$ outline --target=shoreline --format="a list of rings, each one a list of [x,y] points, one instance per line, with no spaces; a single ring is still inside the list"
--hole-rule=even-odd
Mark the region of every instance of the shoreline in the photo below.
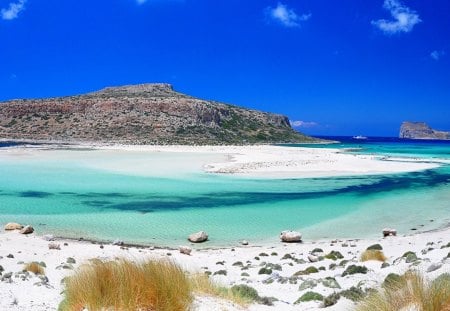
[[[362,154],[349,153],[345,148],[340,149],[305,147],[290,147],[274,145],[226,146],[145,145],[126,145],[73,144],[69,145],[36,145],[31,146],[23,145],[1,148],[8,151],[13,156],[13,152],[27,151],[31,154],[35,154],[52,151],[59,152],[75,150],[87,151],[91,150],[113,155],[120,152],[141,153],[147,153],[147,155],[166,153],[171,154],[200,154],[225,157],[223,160],[211,159],[200,167],[195,167],[190,163],[185,164],[186,168],[194,169],[207,173],[255,178],[283,179],[370,175],[391,174],[419,171],[437,168],[450,162],[445,159],[416,159],[397,157],[387,157],[382,155]],[[148,175],[145,170],[139,169],[140,172]],[[120,169],[125,174],[127,170]]]

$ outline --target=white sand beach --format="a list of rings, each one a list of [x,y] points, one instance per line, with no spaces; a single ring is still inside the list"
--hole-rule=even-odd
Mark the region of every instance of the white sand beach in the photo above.
[[[325,296],[348,289],[354,286],[364,289],[378,287],[389,273],[401,274],[410,269],[421,271],[426,277],[432,279],[443,273],[450,273],[450,229],[407,236],[388,237],[371,240],[353,240],[309,241],[307,236],[303,238],[304,242],[291,244],[279,242],[271,246],[262,247],[237,245],[233,248],[215,249],[196,249],[196,245],[186,241],[186,245],[193,249],[190,256],[182,254],[177,249],[155,249],[151,247],[128,247],[108,244],[102,245],[89,242],[59,239],[52,241],[46,241],[37,234],[23,235],[17,231],[0,233],[0,264],[3,268],[0,284],[0,299],[2,310],[55,310],[62,299],[63,286],[61,282],[64,277],[72,275],[80,265],[93,258],[105,259],[128,258],[136,261],[165,258],[173,260],[190,273],[202,273],[209,271],[213,280],[223,285],[246,284],[256,289],[260,295],[278,298],[272,306],[253,304],[248,306],[248,310],[319,310],[321,302],[293,303],[304,293],[312,290]],[[212,297],[196,296],[194,310],[243,310],[247,309]],[[376,243],[380,244],[387,259],[388,266],[383,269],[380,261],[359,262],[360,255],[368,246]],[[32,273],[26,276],[21,274],[24,264],[33,261],[44,262],[47,280],[43,280]],[[308,257],[316,248],[323,249],[323,256],[337,250],[344,257],[334,260],[325,258],[311,263]],[[355,303],[343,297],[336,304],[326,310],[351,310]],[[368,270],[366,274],[341,275],[351,265],[365,266]],[[292,278],[293,274],[312,266],[316,267],[319,272]],[[418,259],[411,260],[401,256],[408,251],[414,252]],[[262,267],[271,267],[271,274],[258,274]],[[48,248],[50,243],[61,245],[60,250]],[[226,275],[214,274],[219,271],[226,271]]]

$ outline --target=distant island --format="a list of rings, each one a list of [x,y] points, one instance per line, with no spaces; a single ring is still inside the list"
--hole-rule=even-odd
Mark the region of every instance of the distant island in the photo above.
[[[200,99],[174,91],[170,84],[160,83],[150,83],[117,87],[110,87],[94,92],[82,95],[41,99],[21,99],[0,103],[0,139],[75,142],[92,142],[134,144],[180,144],[184,145],[280,143],[289,143],[312,142],[316,140],[292,129],[287,116],[253,110],[213,101]]]
[[[423,122],[410,122],[406,121],[401,124],[400,130],[399,137],[407,139],[419,139],[442,140],[450,140],[450,132],[440,131],[433,129],[427,124]]]

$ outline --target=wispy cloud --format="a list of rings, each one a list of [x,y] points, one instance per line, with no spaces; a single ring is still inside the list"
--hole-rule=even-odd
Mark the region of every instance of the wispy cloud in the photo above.
[[[445,55],[445,51],[441,51],[435,50],[430,53],[430,57],[436,61],[438,61],[441,57]]]
[[[375,26],[387,34],[394,34],[404,32],[410,32],[416,24],[420,23],[422,21],[416,11],[412,10],[404,5],[398,0],[384,0],[384,8],[389,11],[393,19],[389,20],[383,19],[372,21],[371,24]]]
[[[8,8],[4,8],[0,11],[2,19],[5,20],[12,20],[17,18],[20,12],[24,10],[25,6],[26,0],[19,0],[16,2],[10,2]]]
[[[270,19],[274,20],[282,25],[286,27],[296,27],[300,26],[300,23],[309,20],[311,17],[311,13],[307,14],[298,15],[294,10],[289,8],[285,5],[279,2],[276,7],[269,7],[265,10]]]
[[[148,1],[146,0],[136,0],[137,4],[139,4],[140,5],[145,3],[146,2]]]
[[[309,121],[304,121],[298,120],[296,121],[290,121],[290,123],[292,127],[301,128],[309,128],[313,127],[318,126],[318,123]]]

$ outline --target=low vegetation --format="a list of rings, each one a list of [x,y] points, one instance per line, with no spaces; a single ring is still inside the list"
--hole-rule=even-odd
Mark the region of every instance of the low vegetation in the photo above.
[[[40,264],[36,262],[29,262],[31,263],[27,263],[24,267],[24,271],[28,271],[33,273],[37,275],[45,275],[45,271],[44,267]]]
[[[245,285],[236,285],[230,288],[220,286],[215,283],[207,276],[203,274],[199,274],[193,276],[190,281],[191,282],[192,290],[195,292],[219,298],[229,300],[240,305],[246,305],[255,302],[260,302],[261,298],[258,293],[255,289],[249,286]]]
[[[185,310],[189,308],[193,298],[189,279],[179,266],[169,261],[147,261],[139,263],[122,259],[114,261],[93,260],[79,268],[74,275],[66,279],[64,292],[65,298],[60,305],[60,310],[82,310],[86,308],[90,310],[151,310],[172,311]]]
[[[442,311],[446,311],[450,310],[450,274],[444,274],[432,281],[428,280],[418,272],[410,271],[399,277],[391,277],[389,282],[385,282],[382,288],[366,297],[356,308],[357,311],[382,311],[405,310]]]
[[[367,249],[361,254],[361,258],[360,259],[362,262],[367,261],[373,260],[383,262],[385,262],[387,259],[384,254],[381,250],[373,249]]]
[[[65,279],[64,299],[59,306],[60,311],[67,311],[88,309],[89,310],[149,310],[168,311],[189,310],[193,300],[194,293],[202,294],[228,300],[244,306],[253,302],[271,305],[275,298],[261,297],[255,289],[246,285],[236,285],[230,288],[217,285],[205,274],[188,275],[177,265],[170,261],[155,261],[135,262],[123,259],[108,261],[103,261],[96,259],[79,267],[74,275]],[[33,267],[43,267],[33,263]]]

